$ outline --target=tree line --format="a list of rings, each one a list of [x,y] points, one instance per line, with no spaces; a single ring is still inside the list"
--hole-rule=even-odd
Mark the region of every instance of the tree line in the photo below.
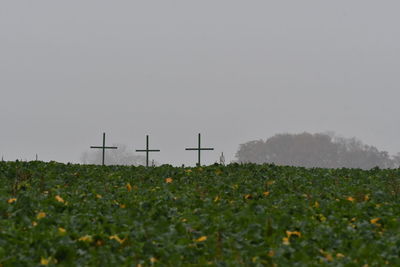
[[[313,168],[311,167],[332,168],[353,168],[370,169],[375,167],[386,168],[397,168],[400,164],[400,154],[392,156],[387,152],[378,150],[376,147],[367,145],[356,138],[346,138],[340,137],[327,133],[320,133],[312,134],[305,132],[300,134],[278,134],[264,141],[260,140],[250,141],[240,145],[236,155],[238,162],[245,163],[273,163],[279,165],[286,165]]]

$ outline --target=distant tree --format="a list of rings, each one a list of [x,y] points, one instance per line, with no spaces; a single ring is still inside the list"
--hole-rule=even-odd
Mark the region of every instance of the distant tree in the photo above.
[[[250,141],[244,144],[241,144],[239,150],[236,154],[237,159],[238,157],[239,162],[248,163],[254,163],[261,164],[265,162],[269,162],[267,153],[265,153],[265,144],[263,140],[259,140],[255,141]]]
[[[392,167],[396,168],[400,168],[400,152],[396,154],[397,155],[392,156],[393,164],[394,166]]]
[[[391,168],[399,166],[400,160],[400,153],[397,157],[392,157],[385,151],[380,151],[375,147],[366,145],[356,138],[349,138],[337,137],[331,133],[322,133],[312,134],[308,133],[296,134],[278,134],[264,141],[263,140],[251,141],[240,145],[239,149],[236,155],[239,162],[266,163],[274,163],[278,165],[287,165],[307,167],[340,168],[343,167],[369,169],[374,167]]]
[[[129,150],[126,145],[121,144],[112,145],[119,148],[115,150],[107,150],[106,153],[105,165],[126,165],[130,166],[132,165],[136,166],[141,165],[146,165],[146,157],[142,155],[138,155],[133,152],[133,150]],[[102,160],[102,152],[100,148],[95,150],[91,150],[83,152],[81,156],[81,162],[84,164],[101,164]],[[155,165],[159,165],[156,162]]]

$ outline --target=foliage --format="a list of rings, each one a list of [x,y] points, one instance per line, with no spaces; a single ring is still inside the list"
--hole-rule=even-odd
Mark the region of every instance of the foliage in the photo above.
[[[367,264],[371,266],[399,266],[400,240],[399,202],[400,190],[399,170],[321,169],[310,169],[270,165],[236,164],[225,166],[215,165],[198,168],[178,168],[167,165],[147,169],[143,167],[80,165],[34,162],[0,162],[0,263],[4,266],[55,265],[68,266],[204,266],[208,265],[227,266],[360,266]]]
[[[315,134],[303,133],[301,134],[278,134],[270,138],[265,141],[261,140],[251,141],[240,145],[239,150],[236,155],[239,162],[248,162],[260,164],[265,163],[273,163],[279,165],[285,165],[305,167],[338,168],[343,167],[369,169],[376,167],[385,168],[390,168],[399,166],[400,160],[399,156],[390,157],[388,153],[384,151],[380,151],[375,147],[366,145],[355,138],[346,138],[334,136],[333,134],[325,134],[319,133]]]

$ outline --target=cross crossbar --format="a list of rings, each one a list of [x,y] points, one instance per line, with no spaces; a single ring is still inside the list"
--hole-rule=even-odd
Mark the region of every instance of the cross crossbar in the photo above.
[[[95,148],[100,149],[104,149],[102,148],[107,149],[118,149],[118,147],[110,147],[104,146],[106,147],[100,146],[90,146],[90,148],[95,149]]]
[[[187,148],[184,150],[192,151],[203,150],[201,151],[206,150],[215,150],[212,148],[199,148],[201,149],[197,148]]]

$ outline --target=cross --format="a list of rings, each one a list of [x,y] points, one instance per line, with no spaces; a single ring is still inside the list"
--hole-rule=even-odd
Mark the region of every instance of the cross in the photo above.
[[[117,147],[106,147],[105,144],[105,133],[103,133],[103,145],[101,146],[92,146],[89,148],[94,149],[102,149],[102,164],[104,167],[105,163],[105,150],[108,149],[117,149]]]
[[[150,166],[149,165],[149,153],[152,152],[160,152],[160,150],[153,150],[149,149],[149,135],[146,135],[146,149],[142,150],[136,150],[136,152],[146,152],[146,167]]]
[[[198,148],[186,148],[186,150],[193,151],[198,151],[198,161],[197,165],[200,166],[201,166],[201,151],[210,150],[214,150],[214,148],[202,148],[201,145],[201,135],[199,132],[198,137]]]

